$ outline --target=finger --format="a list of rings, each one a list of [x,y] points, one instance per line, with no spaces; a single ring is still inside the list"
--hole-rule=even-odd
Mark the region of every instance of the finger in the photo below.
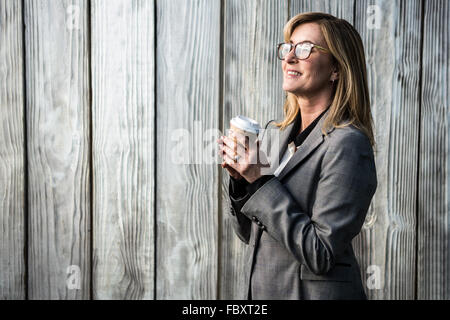
[[[219,146],[219,148],[218,152],[217,152],[219,156],[223,157],[224,152],[223,147],[224,146]]]
[[[226,154],[232,159],[237,155],[239,155],[239,157],[244,158],[245,156],[245,152],[242,148],[238,148],[238,150],[233,150],[230,148],[226,146],[224,146],[223,149],[224,153]]]
[[[227,146],[225,143],[223,148],[228,155],[231,160],[233,160],[236,155],[239,155],[239,161],[241,165],[243,165],[248,162],[249,162],[250,156],[250,150],[246,150],[239,144],[235,144],[233,145],[237,146],[237,150]],[[231,144],[233,144],[233,140],[228,137],[224,137],[230,142],[231,140]]]
[[[222,159],[221,158],[222,164],[221,162],[222,168],[224,167],[223,163],[224,165],[224,158],[223,160],[224,156],[224,151],[219,151],[219,155]]]
[[[223,139],[221,138],[220,138],[216,140],[218,144],[219,150],[219,152],[224,145]]]
[[[229,166],[228,165],[225,160],[226,159],[224,159],[221,165],[223,167],[221,168],[227,169],[228,172],[236,171],[233,169]]]
[[[227,136],[222,136],[222,140],[223,144],[228,146],[229,147],[233,149],[234,147],[235,149],[236,144],[234,140]]]
[[[224,144],[223,144],[219,146],[218,154],[222,155],[227,152],[231,157],[232,157],[237,154],[240,154],[242,157],[242,155],[244,151],[242,148],[240,148],[237,150],[236,151]]]
[[[246,135],[236,131],[230,130],[230,136],[233,140],[234,137],[239,145],[240,144],[242,146],[247,150],[249,146],[249,141],[250,137]]]
[[[231,175],[238,176],[239,174],[235,171],[237,170],[235,170],[226,163],[225,160],[224,160],[222,164],[222,168],[226,169],[230,174]]]
[[[223,138],[224,146],[228,146],[230,150],[234,150],[234,152],[241,154],[245,154],[245,148],[240,144],[234,141],[233,138],[231,138],[227,136],[223,136]],[[241,150],[243,151],[240,151]]]
[[[220,152],[222,151],[225,145],[223,138],[223,136],[222,136],[218,139],[217,139],[219,151]]]
[[[224,159],[227,165],[236,171],[240,174],[241,173],[237,170],[237,166],[240,164],[237,162],[233,162],[235,161],[226,154],[224,155]]]

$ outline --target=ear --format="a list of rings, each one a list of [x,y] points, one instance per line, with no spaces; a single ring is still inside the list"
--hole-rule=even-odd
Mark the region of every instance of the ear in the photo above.
[[[333,82],[339,79],[339,64],[336,58],[333,55],[332,60],[332,71],[330,75],[330,82]]]
[[[330,76],[330,81],[333,82],[339,79],[339,72],[337,68],[338,67],[333,67],[333,70]]]

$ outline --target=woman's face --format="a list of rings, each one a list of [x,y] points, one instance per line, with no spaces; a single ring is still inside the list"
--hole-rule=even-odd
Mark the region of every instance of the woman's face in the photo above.
[[[301,60],[295,57],[294,50],[289,53],[282,62],[283,78],[283,90],[290,92],[298,96],[310,96],[331,86],[333,67],[332,55],[313,47],[310,55],[306,60]],[[318,24],[314,23],[305,23],[296,27],[290,38],[291,43],[296,44],[304,41],[308,41],[328,49],[324,38]],[[294,74],[288,74],[288,71],[299,72]]]

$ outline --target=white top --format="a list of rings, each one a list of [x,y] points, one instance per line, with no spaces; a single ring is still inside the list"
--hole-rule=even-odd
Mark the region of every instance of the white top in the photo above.
[[[287,148],[283,156],[280,164],[278,168],[275,170],[274,175],[278,177],[279,174],[284,168],[290,159],[298,148],[297,146],[296,148],[294,141],[290,142],[292,143],[289,143]]]

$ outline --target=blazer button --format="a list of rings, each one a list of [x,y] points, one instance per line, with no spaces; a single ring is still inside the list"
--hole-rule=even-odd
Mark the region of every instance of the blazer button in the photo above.
[[[257,224],[259,227],[262,227],[263,225],[261,221],[258,221]]]
[[[258,221],[257,217],[256,216],[252,216],[252,220],[254,221]]]
[[[261,229],[264,231],[267,230],[266,226],[263,225]]]

